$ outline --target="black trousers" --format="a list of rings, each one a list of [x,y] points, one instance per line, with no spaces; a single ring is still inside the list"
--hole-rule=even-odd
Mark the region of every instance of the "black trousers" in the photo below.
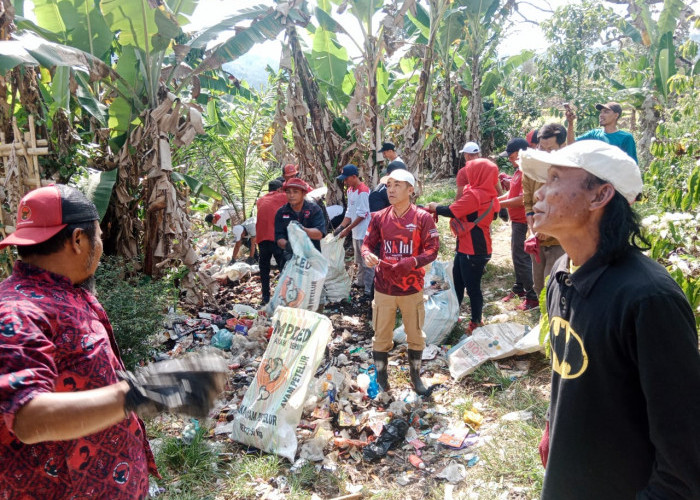
[[[469,297],[471,310],[471,322],[480,323],[482,319],[483,301],[483,295],[481,289],[481,281],[487,262],[491,259],[491,254],[483,255],[469,255],[458,252],[455,257],[453,268],[453,278],[457,297],[460,307],[464,296],[465,287]]]
[[[270,292],[270,281],[271,259],[274,256],[280,270],[281,269],[282,261],[282,250],[274,241],[263,241],[258,243],[259,251],[259,259],[260,277],[262,288],[262,296],[263,300],[269,300],[271,295]]]

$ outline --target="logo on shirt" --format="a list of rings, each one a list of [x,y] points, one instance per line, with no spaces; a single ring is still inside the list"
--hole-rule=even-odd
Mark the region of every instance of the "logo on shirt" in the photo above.
[[[412,223],[410,223],[406,225],[405,228],[410,231],[413,231],[417,229],[417,225]]]
[[[126,462],[121,462],[117,464],[113,471],[113,478],[116,483],[121,485],[125,484],[128,480],[129,476],[130,468],[129,464]]]
[[[397,254],[406,255],[413,255],[413,240],[411,240],[407,243],[399,240],[387,240],[383,242],[384,246],[384,253],[388,255],[390,254],[399,255]]]
[[[553,317],[550,322],[551,341],[552,349],[552,369],[561,376],[562,379],[574,379],[580,377],[586,370],[588,366],[588,356],[580,336],[574,331],[569,322],[559,317]]]
[[[436,229],[430,229],[429,232],[429,237],[434,238],[438,238],[439,236],[438,230]]]

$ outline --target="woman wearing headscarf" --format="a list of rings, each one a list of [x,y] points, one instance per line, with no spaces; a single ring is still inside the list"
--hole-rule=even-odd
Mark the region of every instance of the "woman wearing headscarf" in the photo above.
[[[428,211],[452,218],[450,226],[457,239],[457,252],[454,259],[453,276],[458,301],[461,305],[465,288],[469,297],[471,308],[471,320],[468,327],[469,332],[482,325],[483,295],[481,289],[481,281],[487,262],[491,259],[492,248],[490,226],[500,208],[496,186],[498,182],[498,168],[487,159],[480,158],[468,162],[467,176],[469,181],[460,198],[449,206],[439,206],[435,203],[431,203],[427,206]]]

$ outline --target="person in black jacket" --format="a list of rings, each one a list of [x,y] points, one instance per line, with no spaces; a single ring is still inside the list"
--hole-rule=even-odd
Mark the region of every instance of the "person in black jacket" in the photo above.
[[[556,262],[546,286],[552,366],[552,385],[549,421],[540,449],[546,467],[542,495],[544,500],[700,499],[700,356],[694,314],[684,294],[663,266],[643,255],[639,249],[645,246],[638,217],[630,206],[642,191],[642,179],[636,162],[619,148],[600,141],[582,141],[551,153],[529,149],[521,153],[523,173],[545,185],[535,192],[533,229],[557,238],[567,253]]]
[[[275,218],[275,240],[278,246],[284,251],[283,260],[280,264],[281,270],[291,254],[291,246],[288,240],[287,227],[291,221],[298,221],[311,240],[317,250],[321,251],[320,241],[326,234],[326,225],[325,216],[322,210],[316,203],[306,200],[305,196],[312,188],[300,178],[292,177],[283,184],[282,189],[287,195],[288,203],[282,206],[277,212]]]

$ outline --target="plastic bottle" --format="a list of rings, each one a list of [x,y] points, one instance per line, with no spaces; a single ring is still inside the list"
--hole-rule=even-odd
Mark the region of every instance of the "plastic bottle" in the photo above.
[[[425,469],[426,467],[425,463],[424,462],[421,458],[414,454],[411,454],[409,458],[410,463],[415,467],[419,469]]]

